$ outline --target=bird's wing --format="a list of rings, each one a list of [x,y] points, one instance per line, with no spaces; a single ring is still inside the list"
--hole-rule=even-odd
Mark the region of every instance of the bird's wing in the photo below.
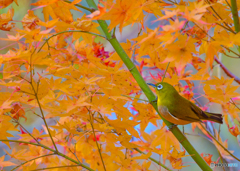
[[[201,119],[208,118],[209,116],[197,106],[193,103],[190,101],[188,102],[190,102],[191,110]]]
[[[202,110],[199,108],[194,104],[188,100],[182,97],[183,98],[178,100],[181,101],[181,105],[180,103],[175,103],[174,107],[169,108],[169,112],[175,117],[180,119],[189,121],[193,122],[197,122],[201,121],[199,115],[201,115]]]

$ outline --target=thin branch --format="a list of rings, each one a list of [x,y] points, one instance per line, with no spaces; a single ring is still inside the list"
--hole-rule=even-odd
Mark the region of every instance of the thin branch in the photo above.
[[[240,109],[232,99],[231,97],[232,104],[237,108],[240,110]]]
[[[20,167],[21,166],[22,166],[27,163],[37,159],[49,156],[53,155],[57,155],[54,153],[50,153],[52,154],[48,154],[40,156],[37,157],[29,160],[15,167],[10,171],[12,171]]]
[[[225,56],[236,59],[239,59],[240,57],[240,55],[238,55],[238,57],[231,56],[227,54],[225,53],[227,52],[222,52]]]
[[[139,98],[134,97],[126,95],[120,95],[122,96],[131,98],[136,99],[147,102],[148,102],[150,101]]]
[[[60,152],[58,152],[42,144],[39,144],[25,141],[13,140],[0,139],[0,141],[5,142],[11,142],[22,143],[32,145],[38,146],[53,152],[58,155],[63,157],[73,162],[74,163],[78,164],[86,169],[90,171],[94,171],[94,170],[83,164],[79,164],[78,161],[75,160],[67,156]]]
[[[105,39],[107,38],[103,36],[95,33],[85,31],[75,30],[67,30],[69,31],[65,31],[57,33],[51,36],[45,40],[45,41],[38,51],[39,53],[43,47],[51,38],[61,34],[73,32],[79,32],[86,33],[101,37]]]
[[[208,37],[214,41],[216,40],[208,34],[208,33],[195,23],[193,22],[196,26],[202,30]],[[240,55],[235,52],[227,47],[226,47],[222,45],[220,46],[222,47],[229,51],[238,56],[237,58],[240,58]]]
[[[20,90],[19,92],[20,92],[27,94],[35,96],[34,95],[34,94]]]
[[[214,56],[214,59],[220,66],[226,74],[228,76],[231,78],[235,78],[234,79],[239,85],[240,83],[240,78],[235,75],[230,71],[227,69],[225,65],[223,65],[223,64],[218,58]]]
[[[75,156],[79,163],[81,163],[77,156],[76,157],[76,153],[71,151],[70,147],[69,150],[74,156]]]
[[[164,79],[168,68],[170,63],[169,61],[168,63],[163,76],[162,81],[162,83]]]
[[[240,159],[239,159],[234,155],[227,149],[213,136],[202,124],[203,123],[199,123],[202,127],[208,134],[210,136],[211,136],[212,139],[216,141],[214,142],[217,142],[218,146],[219,145],[228,153],[234,158],[239,161],[240,161]]]
[[[32,83],[33,75],[33,70],[32,61],[32,57],[36,50],[36,48],[34,48],[34,50],[31,55],[30,58],[30,79],[29,83]]]
[[[43,110],[41,106],[41,104],[38,98],[37,92],[36,91],[31,81],[31,85],[33,90],[38,104],[42,117],[43,120],[48,131],[48,133],[55,148],[58,153],[57,145],[56,147],[56,145],[54,141],[49,128],[44,115]]]
[[[114,27],[112,36],[115,37],[116,37],[116,27]]]
[[[13,119],[25,132],[27,132],[39,145],[40,143],[31,133],[27,131],[28,130],[24,128],[17,119],[13,118],[10,114],[5,114],[7,115]]]
[[[47,170],[54,169],[63,168],[76,167],[80,167],[80,165],[70,165],[68,166],[61,166],[51,167],[38,169],[30,170],[31,171],[36,171]]]
[[[170,169],[166,166],[160,162],[151,157],[148,158],[148,159],[154,162],[159,165],[165,169],[169,171],[173,171]],[[142,154],[146,154],[137,148],[133,148],[134,150]]]
[[[229,4],[227,0],[225,0],[226,4],[231,8],[231,5]]]
[[[222,20],[226,27],[227,27],[231,30],[232,30],[233,33],[235,33],[228,24],[224,21],[223,20],[220,15],[216,12],[214,8],[213,8],[208,0],[205,0],[209,3],[207,4],[210,4],[210,7],[213,11],[218,17],[221,21]]]
[[[222,164],[223,162],[223,158],[219,150],[217,148],[217,152],[218,151],[221,162]],[[221,131],[220,127],[221,129],[221,124],[219,124],[219,128],[217,140],[219,141],[220,135],[220,129]],[[225,168],[223,166],[223,170],[225,171]]]
[[[101,150],[98,143],[95,132],[93,125],[92,121],[93,123],[93,116],[90,115],[92,114],[90,110],[86,107],[89,113],[90,119],[90,121],[89,121],[93,131],[94,137],[98,151],[103,165],[104,170],[106,171],[106,169],[103,159],[101,152]]]
[[[78,4],[73,4],[76,6],[86,10],[90,12],[93,12],[94,10],[86,7]],[[65,0],[64,1],[68,3],[73,3],[71,1]]]
[[[29,83],[31,82],[29,81],[20,75],[17,76],[21,78],[24,80]]]
[[[178,5],[178,3],[171,1],[173,0],[167,0],[170,2],[176,5]]]
[[[231,32],[235,34],[236,33],[231,30],[228,30],[230,29],[218,23],[215,23],[218,25]]]
[[[139,37],[142,31],[142,29],[141,27],[138,33],[137,37]]]

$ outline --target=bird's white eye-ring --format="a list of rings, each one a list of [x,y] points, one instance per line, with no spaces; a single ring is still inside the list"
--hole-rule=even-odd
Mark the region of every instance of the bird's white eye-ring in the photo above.
[[[161,90],[163,87],[160,83],[157,87],[157,90]]]

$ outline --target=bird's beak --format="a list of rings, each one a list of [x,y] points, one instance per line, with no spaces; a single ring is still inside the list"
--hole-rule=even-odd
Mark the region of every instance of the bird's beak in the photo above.
[[[155,88],[156,86],[157,85],[150,83],[146,83],[149,85]]]

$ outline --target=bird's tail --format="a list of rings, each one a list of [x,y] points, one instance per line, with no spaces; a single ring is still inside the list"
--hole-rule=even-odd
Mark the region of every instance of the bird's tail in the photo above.
[[[217,114],[208,112],[204,112],[208,114],[208,118],[205,120],[213,121],[218,123],[223,124],[223,119],[222,114]]]

